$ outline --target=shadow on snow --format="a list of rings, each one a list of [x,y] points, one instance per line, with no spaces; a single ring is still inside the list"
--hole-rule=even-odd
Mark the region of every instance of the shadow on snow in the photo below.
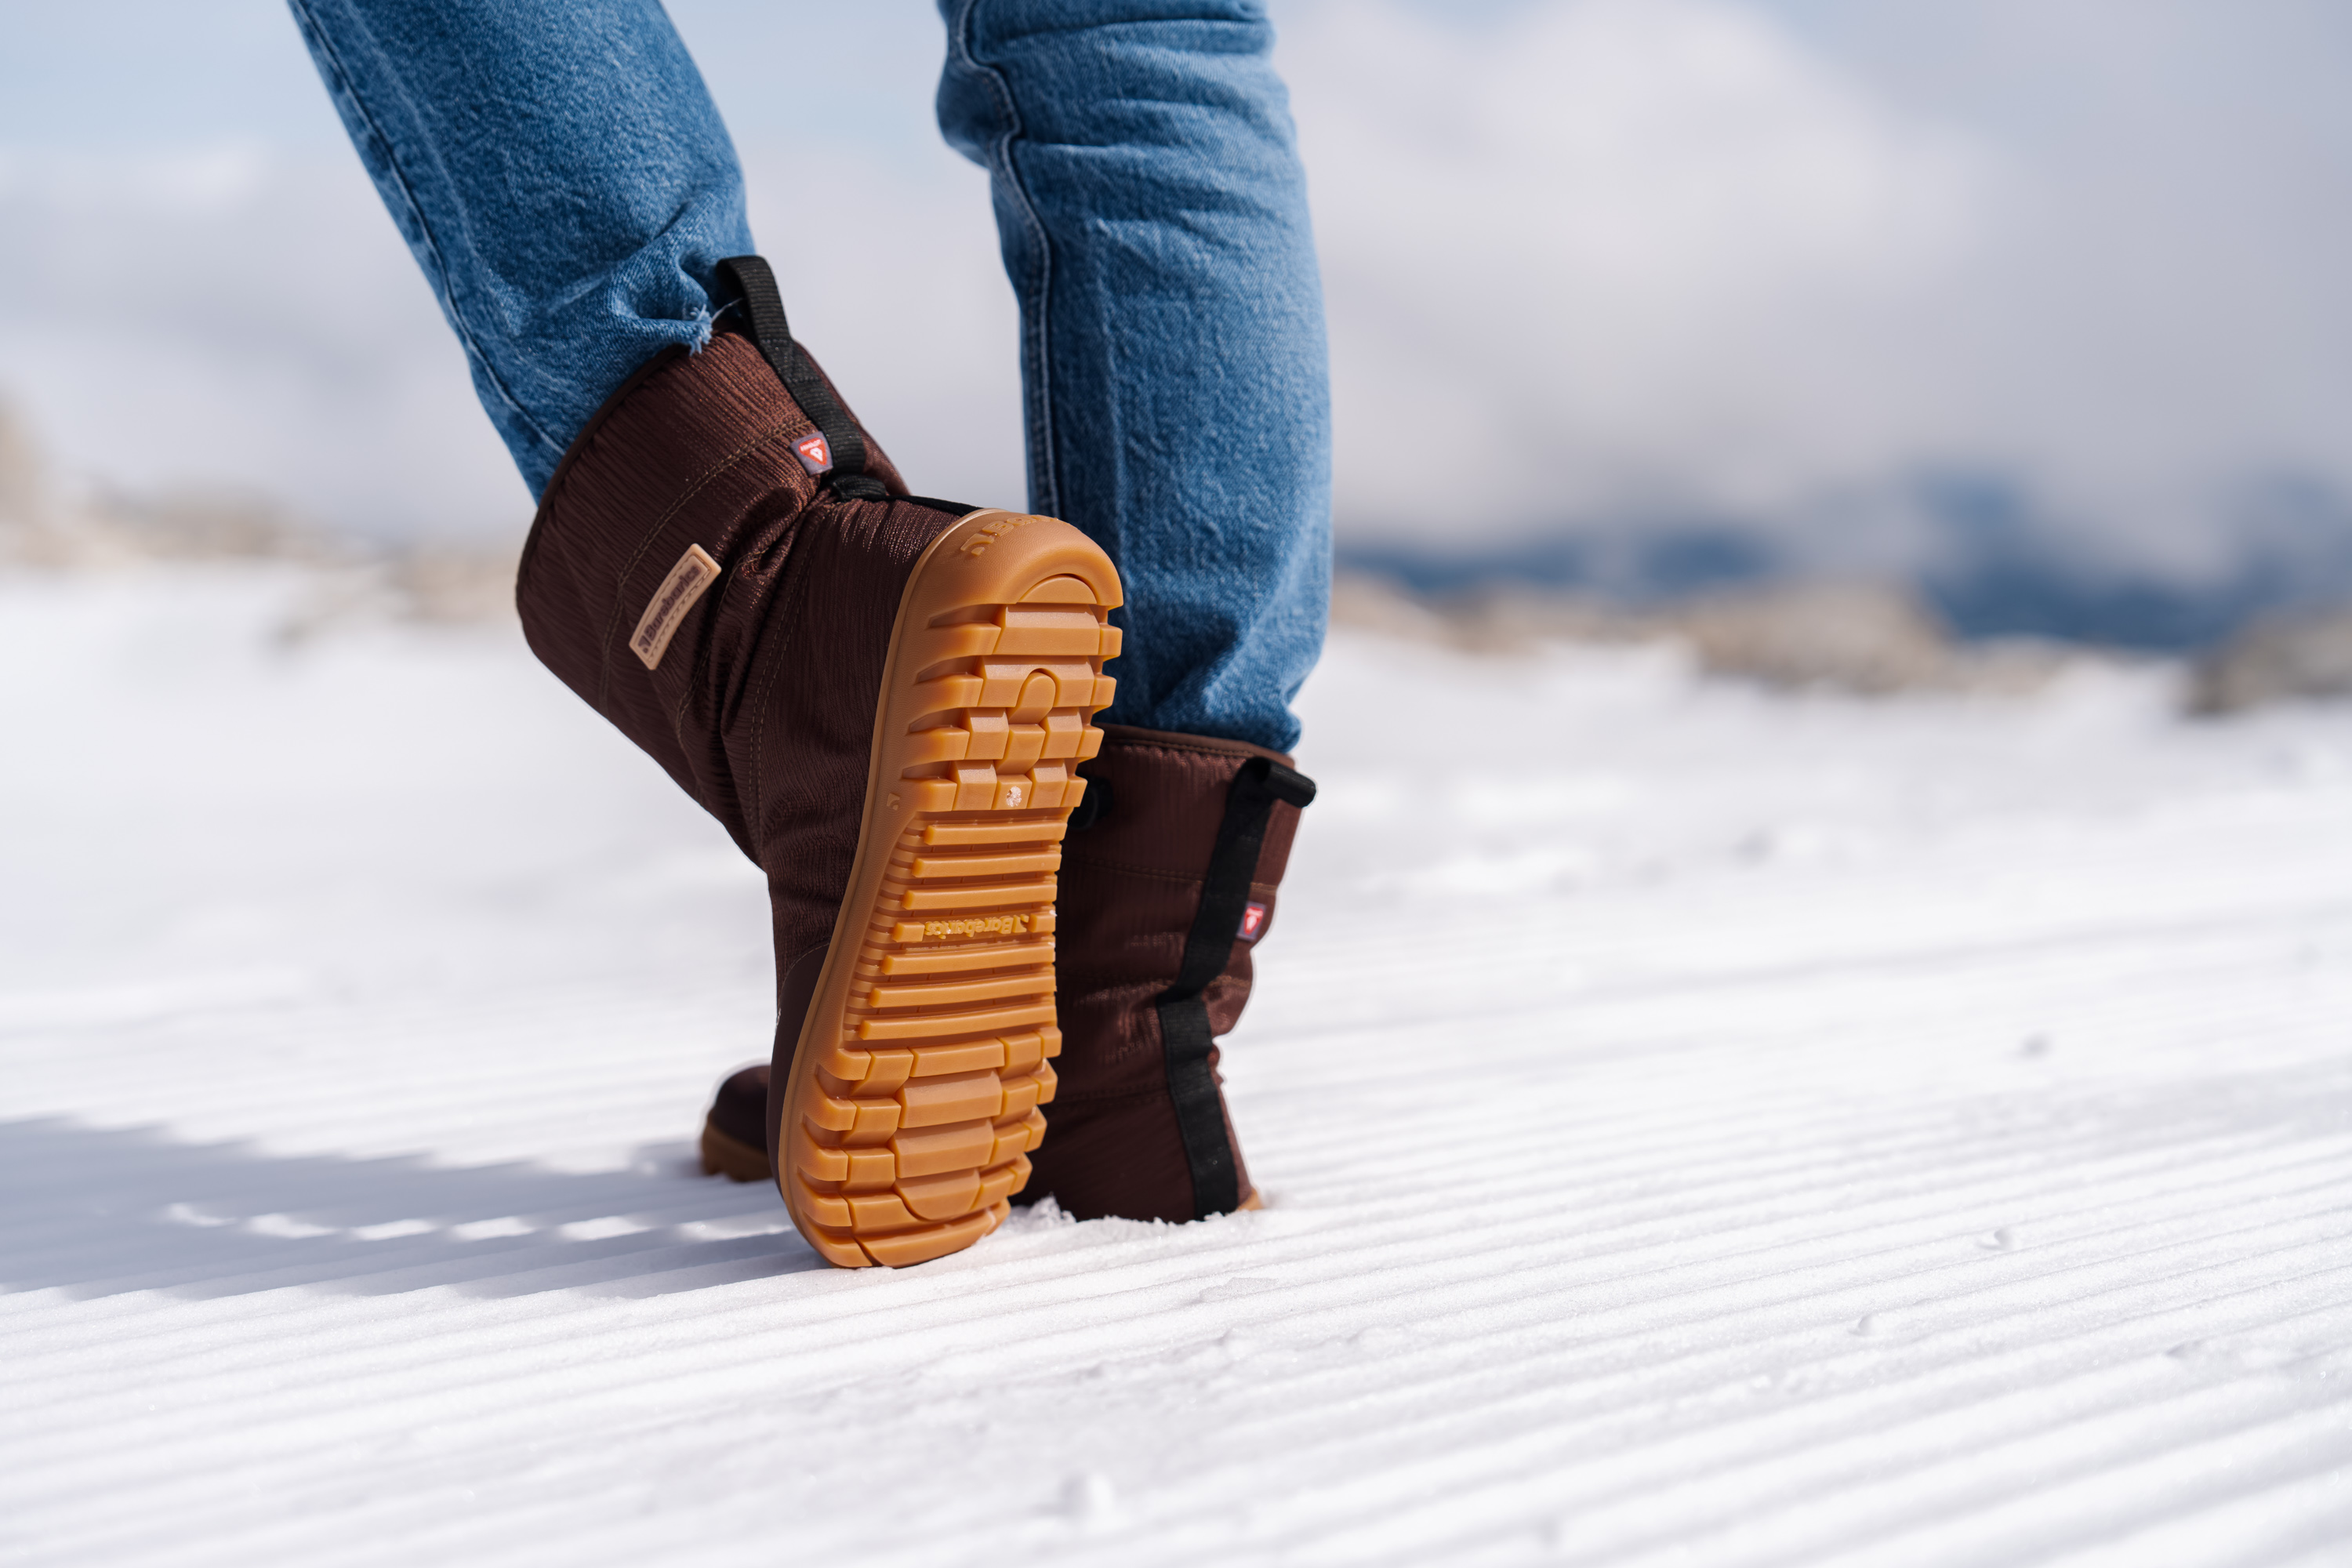
[[[644,1148],[627,1170],[581,1174],[521,1164],[449,1168],[415,1157],[365,1158],[272,1154],[245,1143],[186,1143],[149,1129],[102,1130],[58,1118],[0,1122],[0,1292],[58,1289],[80,1300],[148,1289],[200,1300],[295,1287],[368,1297],[437,1287],[488,1298],[562,1289],[608,1296],[660,1296],[825,1267],[793,1230],[772,1187],[703,1177],[684,1145]]]

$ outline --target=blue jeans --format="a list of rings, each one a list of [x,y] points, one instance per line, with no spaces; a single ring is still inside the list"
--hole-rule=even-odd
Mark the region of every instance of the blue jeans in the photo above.
[[[1113,721],[1291,749],[1299,731],[1288,705],[1320,652],[1329,585],[1328,394],[1319,282],[1285,91],[1268,63],[1273,34],[1257,0],[940,0],[949,38],[938,113],[950,142],[990,171],[1005,266],[1019,300],[1031,509],[1069,520],[1100,542],[1119,567],[1128,596]],[[478,395],[536,495],[590,416],[639,363],[667,345],[707,341],[715,262],[753,250],[735,151],[693,63],[656,0],[290,0],[295,16],[358,151],[464,345]]]

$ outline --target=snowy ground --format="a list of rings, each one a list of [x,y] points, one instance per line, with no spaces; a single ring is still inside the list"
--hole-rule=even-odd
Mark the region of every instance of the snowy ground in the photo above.
[[[299,581],[258,572],[0,585],[0,1551],[11,1563],[2347,1563],[2352,1551],[2352,715],[2309,710],[2200,726],[2170,718],[2163,673],[2087,669],[2032,700],[1793,699],[1694,681],[1668,653],[1584,650],[1508,663],[1342,637],[1307,694],[1304,766],[1321,780],[1252,1014],[1230,1048],[1233,1100],[1268,1210],[1181,1229],[1029,1215],[969,1253],[904,1273],[827,1271],[792,1235],[772,1194],[693,1175],[688,1143],[714,1079],[764,1050],[770,986],[760,884],[715,828],[531,662],[511,631],[373,628],[281,642]]]

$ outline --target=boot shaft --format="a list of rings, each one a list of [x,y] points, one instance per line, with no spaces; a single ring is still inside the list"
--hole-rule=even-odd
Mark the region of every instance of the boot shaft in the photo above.
[[[1185,1220],[1241,1206],[1252,1194],[1218,1087],[1214,1040],[1238,1022],[1253,984],[1252,951],[1271,925],[1300,812],[1314,789],[1277,753],[1241,742],[1105,725],[1102,751],[1084,770],[1090,790],[1064,849],[1057,1005],[1065,1042],[1054,1139],[1039,1155],[1027,1197],[1054,1194],[1071,1213]]]

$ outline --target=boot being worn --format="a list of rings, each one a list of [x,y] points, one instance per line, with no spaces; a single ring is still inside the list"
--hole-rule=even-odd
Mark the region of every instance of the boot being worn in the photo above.
[[[993,1227],[1025,1179],[1055,1083],[1054,903],[1064,820],[1086,790],[1070,770],[1100,742],[1087,721],[1111,696],[1099,668],[1118,645],[1105,618],[1120,592],[1108,557],[1059,521],[913,499],[789,333],[765,264],[749,257],[722,264],[751,331],[656,358],[620,390],[576,440],[547,489],[523,559],[517,596],[533,651],[712,812],[768,876],[779,976],[779,1025],[756,1125],[730,1121],[737,1155],[763,1154],[801,1234],[835,1264],[914,1263],[966,1246]]]
[[[1315,788],[1276,754],[1235,742],[1106,725],[1100,754],[1087,766],[1089,790],[1073,822],[1060,878],[1058,1016],[1064,1037],[1052,1142],[1037,1152],[1024,1198],[1052,1196],[1076,1216],[1189,1219],[1254,1205],[1255,1196],[1223,1104],[1212,1040],[1236,1023],[1252,987],[1252,951],[1270,924],[1299,813]],[[769,1177],[758,1121],[767,1096],[768,1067],[752,1066],[722,1082],[708,1117],[701,1144],[705,1172],[747,1182]]]
[[[723,1175],[740,1183],[772,1181],[772,1168],[766,1149],[765,1118],[771,1070],[768,1063],[759,1063],[739,1069],[719,1084],[700,1138],[700,1164],[706,1175]]]
[[[1245,743],[1107,725],[1099,755],[1085,768],[1091,788],[1066,848],[1060,910],[1059,1016],[1065,1040],[1052,1144],[1036,1157],[1024,1198],[1051,1195],[1080,1219],[1106,1215],[1183,1221],[1234,1210],[1255,1202],[1221,1090],[1214,1038],[1228,1032],[1240,1016],[1253,984],[1252,952],[1269,926],[1299,816],[1316,789],[1280,755]]]

